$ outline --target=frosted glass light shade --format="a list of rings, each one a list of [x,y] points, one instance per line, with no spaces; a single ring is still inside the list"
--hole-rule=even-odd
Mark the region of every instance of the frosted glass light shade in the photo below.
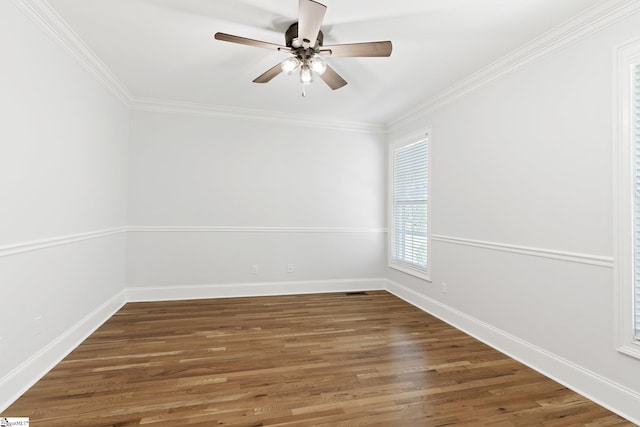
[[[300,80],[303,84],[307,84],[312,82],[313,81],[311,69],[310,68],[307,64],[303,64],[301,67],[300,72]]]
[[[315,55],[311,58],[310,62],[310,66],[313,71],[319,75],[321,75],[326,71],[327,67],[326,63],[319,57],[319,56]]]
[[[284,73],[288,75],[291,75],[300,65],[300,61],[298,58],[294,57],[290,57],[282,62],[281,64],[281,68]]]

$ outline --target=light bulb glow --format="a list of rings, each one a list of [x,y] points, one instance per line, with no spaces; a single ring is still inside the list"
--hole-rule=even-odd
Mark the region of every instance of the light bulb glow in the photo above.
[[[310,66],[313,71],[319,75],[321,75],[326,71],[327,67],[326,63],[319,57],[319,56],[315,55],[311,58],[310,62]]]
[[[313,81],[311,69],[310,69],[309,65],[305,64],[303,64],[300,69],[300,80],[303,84],[307,84],[312,82]]]
[[[281,63],[281,67],[282,71],[288,75],[290,75],[298,68],[300,64],[300,60],[298,58],[294,57],[290,57]]]

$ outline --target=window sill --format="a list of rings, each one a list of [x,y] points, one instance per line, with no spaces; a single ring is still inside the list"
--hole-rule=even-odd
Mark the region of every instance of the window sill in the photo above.
[[[635,358],[640,359],[640,341],[635,341],[621,345],[617,347],[617,350],[622,353]]]
[[[413,276],[428,282],[432,282],[430,275],[425,272],[415,269],[410,268],[405,266],[392,263],[388,263],[388,267],[393,269]]]

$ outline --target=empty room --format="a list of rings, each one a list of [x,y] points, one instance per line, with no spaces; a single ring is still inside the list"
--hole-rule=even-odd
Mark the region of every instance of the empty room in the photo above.
[[[0,426],[230,425],[383,426],[640,426],[640,130],[640,0],[4,0],[0,10]]]

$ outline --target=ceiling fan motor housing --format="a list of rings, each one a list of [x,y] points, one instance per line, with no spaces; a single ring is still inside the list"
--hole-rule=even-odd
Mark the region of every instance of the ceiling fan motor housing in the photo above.
[[[285,33],[285,45],[295,50],[300,49],[303,45],[302,40],[299,40],[298,35],[298,23],[296,22],[289,27]],[[322,31],[319,31],[317,37],[316,43],[312,50],[316,50],[323,45],[323,35]]]

